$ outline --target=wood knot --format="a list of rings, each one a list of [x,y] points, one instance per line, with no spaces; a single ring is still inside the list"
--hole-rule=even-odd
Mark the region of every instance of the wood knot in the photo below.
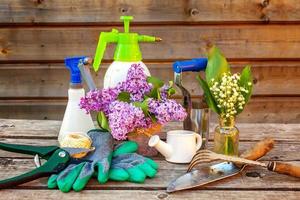
[[[257,84],[258,80],[257,78],[253,78],[253,84]]]
[[[0,125],[1,128],[12,128],[16,126],[13,124],[2,124],[4,125]]]
[[[267,7],[269,4],[269,0],[263,0],[261,3],[262,8],[263,7]]]
[[[129,9],[126,7],[122,7],[121,9],[120,7],[120,12],[123,14],[128,13]]]
[[[266,15],[264,14],[261,16],[261,20],[266,23],[269,23],[270,22],[270,18]]]
[[[37,5],[39,5],[43,3],[45,1],[43,0],[34,0],[33,2]]]
[[[1,50],[1,54],[3,55],[7,55],[9,53],[8,50],[9,49],[4,48],[2,49]]]
[[[261,174],[257,172],[247,172],[246,175],[247,177],[258,178],[256,177],[262,178]]]
[[[189,12],[190,16],[195,16],[199,14],[199,10],[196,8],[192,8],[192,10],[191,8]]]
[[[9,48],[5,47],[1,49],[0,52],[0,57],[2,55],[3,56],[7,56],[11,51]]]
[[[270,158],[273,160],[277,160],[281,157],[278,156],[274,156]]]
[[[164,199],[168,197],[168,194],[164,193],[162,193],[157,196],[159,199]]]
[[[13,160],[11,159],[6,158],[2,158],[1,160],[0,158],[0,164],[2,167],[6,167],[13,164]]]

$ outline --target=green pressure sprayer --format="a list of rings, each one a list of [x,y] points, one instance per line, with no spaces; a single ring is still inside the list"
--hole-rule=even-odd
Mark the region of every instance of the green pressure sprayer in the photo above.
[[[147,67],[142,61],[142,56],[139,45],[139,42],[154,42],[161,41],[161,39],[156,37],[145,35],[140,35],[137,33],[133,33],[129,31],[129,27],[130,21],[134,18],[131,16],[121,16],[120,19],[124,21],[124,32],[120,32],[113,28],[111,32],[101,32],[98,43],[95,56],[94,58],[93,67],[95,71],[99,70],[102,59],[108,43],[115,43],[117,44],[114,55],[114,61],[109,67],[104,77],[104,88],[113,87],[117,85],[120,82],[124,81],[126,78],[128,70],[132,64],[140,64],[144,69],[144,74],[151,75]]]

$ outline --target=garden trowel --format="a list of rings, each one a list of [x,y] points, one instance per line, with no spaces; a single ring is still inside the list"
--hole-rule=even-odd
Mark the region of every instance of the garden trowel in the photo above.
[[[235,164],[231,162],[223,162],[214,165],[197,169],[185,174],[174,180],[168,185],[167,190],[169,193],[177,191],[189,189],[201,186],[220,180],[233,176],[241,172],[247,165],[241,165]],[[272,149],[274,145],[274,139],[268,138],[261,141],[256,144],[249,150],[243,153],[240,157],[252,160],[256,160],[262,157],[268,153]]]

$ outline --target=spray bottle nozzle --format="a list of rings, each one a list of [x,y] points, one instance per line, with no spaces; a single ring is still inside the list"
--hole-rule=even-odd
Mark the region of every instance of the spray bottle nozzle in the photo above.
[[[75,84],[81,84],[82,82],[80,70],[78,66],[79,64],[79,62],[83,62],[86,57],[84,56],[78,56],[76,57],[69,57],[65,58],[65,63],[66,67],[70,70],[71,80],[70,78],[70,83]]]
[[[102,32],[100,35],[94,59],[93,67],[95,71],[98,71],[106,48],[107,43],[117,43],[117,45],[114,56],[114,61],[123,61],[128,62],[141,61],[142,57],[139,46],[138,42],[154,42],[161,41],[161,38],[153,37],[154,36],[141,35],[134,33],[130,32],[129,28],[130,26],[130,21],[134,18],[131,16],[121,16],[120,18],[124,23],[124,32],[118,32],[115,28],[110,32]]]
[[[177,73],[185,72],[189,71],[198,72],[202,70],[205,70],[207,65],[207,58],[193,58],[195,59],[181,61],[177,61],[173,63],[173,71]]]

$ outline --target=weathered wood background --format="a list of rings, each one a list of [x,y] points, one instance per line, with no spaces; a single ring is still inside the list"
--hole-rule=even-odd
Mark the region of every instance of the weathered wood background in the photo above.
[[[265,122],[296,123],[300,122],[300,6],[299,0],[216,0],[212,1],[202,0],[119,0],[114,1],[106,0],[0,0],[0,118],[55,119],[61,119],[64,111],[69,78],[68,73],[63,64],[63,59],[67,56],[84,55],[93,56],[100,31],[110,31],[113,26],[122,31],[122,24],[118,18],[122,15],[134,15],[134,20],[131,31],[162,37],[163,42],[155,44],[141,44],[144,60],[149,67],[153,75],[162,77],[165,81],[173,78],[171,65],[174,60],[205,56],[205,48],[208,43],[214,43],[219,46],[228,58],[234,69],[239,72],[245,64],[252,64],[255,81],[254,95],[244,113],[240,116],[239,121],[248,122]],[[184,81],[196,99],[202,93],[194,78],[195,74],[187,74]],[[102,85],[103,75],[113,55],[114,46],[110,45],[105,56],[105,64],[96,78],[98,85]],[[176,98],[180,98],[179,93]]]

